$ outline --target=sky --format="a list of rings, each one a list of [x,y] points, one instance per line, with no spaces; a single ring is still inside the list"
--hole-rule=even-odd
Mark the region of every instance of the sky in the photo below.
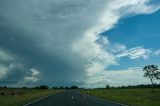
[[[160,61],[160,49],[159,45],[160,35],[160,20],[160,0],[0,0],[0,86],[4,86],[4,85],[17,87],[28,86],[37,86],[43,84],[51,86],[68,86],[75,85],[81,87],[104,87],[107,85],[115,86],[145,84],[150,83],[148,78],[143,78],[143,73],[142,69],[145,65],[154,64],[159,65]]]

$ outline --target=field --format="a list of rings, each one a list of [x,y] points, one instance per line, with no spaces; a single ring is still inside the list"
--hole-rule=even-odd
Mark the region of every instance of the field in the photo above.
[[[0,89],[0,106],[22,106],[22,105],[31,101],[39,98],[42,97],[52,94],[59,92],[61,91],[56,90],[40,89]]]
[[[123,103],[130,106],[160,106],[160,89],[155,89],[155,93],[153,97],[153,95],[151,89],[146,89],[142,88],[140,89],[105,89],[89,90],[83,90],[80,92],[87,94],[94,96],[95,96],[105,99],[114,101],[118,102]]]

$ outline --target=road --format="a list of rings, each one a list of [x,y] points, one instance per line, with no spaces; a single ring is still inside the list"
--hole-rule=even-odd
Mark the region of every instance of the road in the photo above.
[[[79,93],[79,91],[75,90],[71,91],[66,91],[52,95],[49,96],[39,100],[29,103],[23,106],[124,106],[124,105],[105,100],[95,97],[84,94]]]

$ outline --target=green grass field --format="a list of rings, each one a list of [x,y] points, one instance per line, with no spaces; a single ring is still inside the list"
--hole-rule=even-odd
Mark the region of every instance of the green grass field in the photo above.
[[[153,95],[151,89],[146,89],[143,88],[139,89],[106,89],[90,90],[83,90],[80,92],[87,94],[94,96],[95,96],[105,99],[114,101],[126,104],[130,106],[160,106],[160,89],[155,89],[155,93],[153,97]]]
[[[61,91],[56,90],[38,89],[0,89],[0,106],[22,106],[24,104],[37,99],[45,96],[59,92]]]

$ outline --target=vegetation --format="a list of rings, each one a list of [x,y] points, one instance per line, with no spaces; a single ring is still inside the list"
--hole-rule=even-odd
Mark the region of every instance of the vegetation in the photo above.
[[[78,89],[78,87],[77,86],[65,87],[62,86],[58,87],[53,87],[54,90],[67,90]]]
[[[135,88],[152,88],[152,85],[148,84],[145,85],[143,84],[139,85],[133,85],[123,86],[113,87],[115,86],[110,87],[108,84],[106,87],[106,89],[122,89]],[[160,84],[154,84],[154,88],[160,88]],[[99,89],[104,89],[102,88],[96,88]]]
[[[60,92],[60,90],[56,90],[44,89],[30,89],[26,87],[23,87],[23,89],[15,88],[0,88],[0,105],[3,106],[20,106],[24,104],[37,99],[45,96],[59,92]]]
[[[78,89],[78,87],[77,86],[65,87],[62,86],[58,87],[53,87],[51,90],[48,86],[44,85],[40,85],[42,86],[37,86],[33,88],[24,87],[20,88],[8,88],[7,86],[1,87],[0,88],[0,105],[3,106],[19,106],[27,103],[42,97],[52,94],[57,93],[61,91],[66,90]]]
[[[49,87],[45,85],[40,85],[42,86],[37,87],[39,86],[35,87],[35,89],[48,89]]]
[[[152,86],[152,91],[154,95],[154,80],[156,80],[160,79],[160,73],[158,67],[159,66],[153,65],[147,65],[149,66],[145,66],[143,69],[144,72],[145,70],[144,77],[148,77],[150,79]]]
[[[155,96],[152,96],[152,91],[151,93],[150,89],[146,88],[141,88],[129,89],[125,88],[127,89],[115,89],[109,88],[111,89],[99,89],[81,90],[82,93],[88,94],[90,95],[99,97],[105,99],[114,101],[129,105],[130,106],[160,106],[160,89],[158,88],[155,89]]]
[[[71,89],[78,89],[78,87],[76,86],[71,86]]]

